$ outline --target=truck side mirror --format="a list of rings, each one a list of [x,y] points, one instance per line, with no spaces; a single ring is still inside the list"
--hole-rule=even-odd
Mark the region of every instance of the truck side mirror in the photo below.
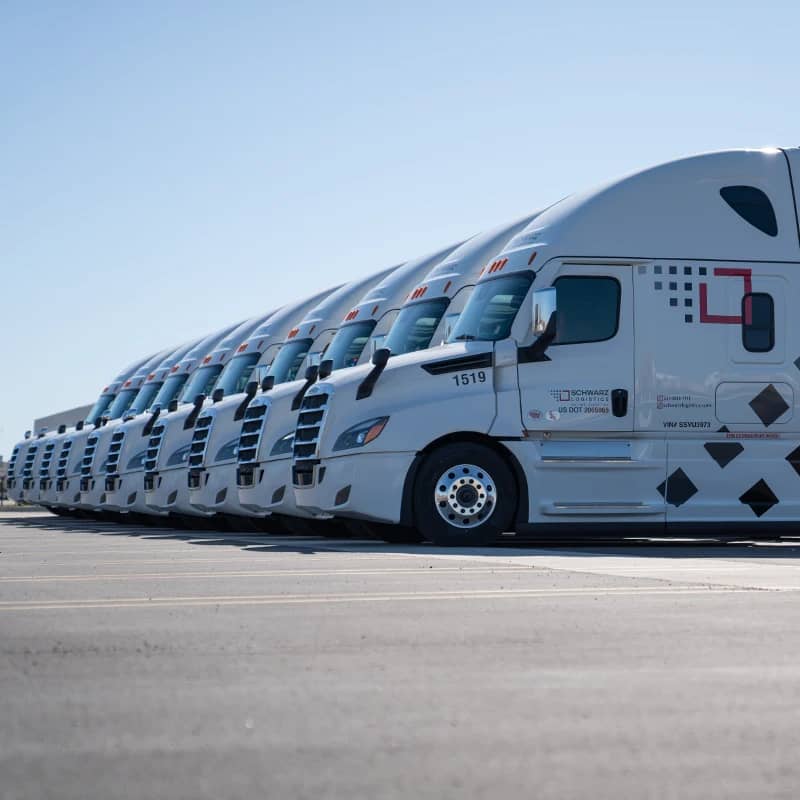
[[[372,362],[373,366],[383,369],[388,362],[390,355],[390,349],[383,347],[385,348],[380,348],[375,351],[372,356]]]
[[[324,379],[328,377],[332,372],[333,366],[333,359],[326,359],[321,362],[319,367],[318,376],[319,379]]]
[[[254,397],[258,389],[258,383],[255,381],[249,381],[246,385],[245,390],[245,394],[250,398]]]
[[[174,398],[169,402],[168,407],[168,412],[173,412],[177,410],[178,406],[178,398]]]
[[[300,407],[305,394],[317,379],[319,372],[319,366],[315,365],[307,367],[305,374],[305,382],[293,399],[291,407],[292,410],[298,410]]]
[[[212,394],[212,403],[218,403],[223,399],[224,395],[224,388],[216,388]]]
[[[266,392],[270,391],[274,387],[275,381],[275,375],[266,375],[261,382],[261,391]]]
[[[548,328],[551,318],[555,318],[555,313],[557,309],[557,300],[555,287],[549,287],[543,289],[535,290],[533,294],[534,311],[533,316],[533,331],[537,336],[541,336]]]
[[[85,424],[85,420],[79,420],[76,424],[76,430],[79,431],[83,430]]]
[[[66,424],[61,423],[58,427],[57,431],[60,435],[61,434],[65,433],[66,429]]]

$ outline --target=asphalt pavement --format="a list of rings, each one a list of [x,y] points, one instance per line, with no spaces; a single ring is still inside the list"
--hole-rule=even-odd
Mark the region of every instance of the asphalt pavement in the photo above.
[[[442,550],[427,546],[393,546],[365,541],[178,531],[72,520],[33,514],[0,514],[0,799],[311,798],[792,798],[800,795],[800,543],[791,540],[723,544],[642,542],[600,546]]]

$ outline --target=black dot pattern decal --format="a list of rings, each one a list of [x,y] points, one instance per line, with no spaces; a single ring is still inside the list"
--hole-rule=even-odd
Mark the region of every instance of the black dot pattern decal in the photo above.
[[[777,497],[767,483],[761,479],[740,496],[739,500],[744,504],[749,506],[755,515],[760,518],[779,502]]]
[[[740,454],[745,449],[739,442],[711,442],[704,445],[705,449],[714,461],[723,469]]]
[[[678,507],[684,504],[696,494],[698,489],[682,469],[678,468],[663,482],[657,487],[657,491],[664,497],[667,503]]]
[[[666,268],[669,275],[677,277],[666,282],[660,279],[654,281],[654,291],[662,291],[666,288],[669,293],[667,301],[669,308],[683,307],[685,309],[693,309],[694,303],[694,283],[690,281],[685,281],[680,285],[677,279],[679,268],[675,265],[670,265]],[[690,266],[683,266],[683,277],[692,277],[695,269]],[[695,315],[691,312],[687,312],[683,314],[684,323],[692,323]],[[659,276],[663,275],[665,268],[660,265],[655,265],[653,269],[654,275]],[[706,268],[698,268],[697,273],[703,276],[706,272]]]

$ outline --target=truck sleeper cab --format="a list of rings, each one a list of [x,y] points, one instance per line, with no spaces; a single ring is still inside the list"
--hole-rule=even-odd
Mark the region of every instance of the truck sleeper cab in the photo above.
[[[161,514],[167,513],[184,517],[204,515],[190,505],[185,477],[194,425],[208,397],[213,395],[220,375],[241,342],[275,313],[274,309],[268,313],[241,323],[222,339],[211,352],[206,355],[183,389],[179,402],[174,404],[154,422],[147,442],[142,483],[145,504],[150,511]]]
[[[366,291],[379,283],[398,267],[394,266],[344,285],[332,293],[308,313],[288,334],[266,377],[266,389],[251,400],[242,418],[237,453],[237,473],[238,499],[243,509],[256,516],[265,516],[270,513],[263,498],[278,503],[280,492],[287,493],[291,458],[291,439],[294,429],[294,415],[303,394],[314,380],[321,361],[336,332],[341,320]],[[280,521],[276,518],[270,521],[274,526]]]
[[[424,351],[437,346],[448,336],[468,301],[477,280],[488,259],[492,258],[510,239],[534,219],[535,213],[477,235],[467,240],[431,269],[409,293],[383,344],[384,353],[376,352],[375,356],[393,360],[407,353]],[[316,405],[319,399],[314,392],[315,398],[305,397],[301,406],[293,449],[294,461],[293,482],[306,485],[304,472],[311,474],[316,463],[316,431],[325,410]],[[358,371],[347,370],[340,375],[343,381],[347,374],[358,375],[359,391],[366,395],[375,390],[384,366],[355,367]],[[308,506],[316,510],[319,516],[323,516],[312,501]],[[297,493],[292,492],[292,505]]]
[[[242,419],[247,405],[256,393],[260,378],[266,373],[289,333],[310,311],[340,287],[336,286],[284,307],[274,314],[235,349],[236,353],[220,376],[217,387],[223,391],[223,399],[205,406],[191,432],[191,444],[188,462],[187,484],[190,504],[203,513],[218,515],[251,516],[240,506],[235,488],[238,445]]]
[[[105,501],[102,507],[108,511],[115,511],[140,518],[158,516],[145,505],[141,484],[146,451],[151,429],[158,419],[179,396],[190,378],[201,364],[205,355],[211,351],[241,323],[236,323],[203,337],[182,356],[171,361],[148,376],[142,391],[114,434],[121,440],[117,458],[111,464],[107,464],[105,474]]]
[[[411,535],[444,545],[485,544],[509,536],[559,537],[579,531],[618,538],[628,533],[761,532],[795,526],[800,518],[800,420],[795,412],[800,384],[800,329],[789,324],[789,310],[800,298],[798,224],[793,176],[800,174],[800,152],[791,149],[710,153],[657,166],[555,204],[509,242],[492,269],[486,270],[445,346],[436,352],[410,353],[390,360],[370,396],[357,398],[360,375],[334,375],[311,388],[305,397],[321,411],[316,447],[317,459],[308,484],[294,484],[298,505],[310,510],[390,523]]]
[[[413,260],[395,269],[375,285],[344,313],[342,322],[324,353],[320,368],[322,372],[335,371],[367,360],[374,348],[382,344],[399,312],[404,299],[430,269],[453,251],[454,244],[430,254]],[[262,475],[259,465],[259,480],[246,488],[239,487],[248,504],[246,509],[239,504],[238,509],[255,515],[292,513],[294,509],[293,496],[286,488],[290,477],[291,450],[294,437],[294,425],[297,413],[296,402],[292,402],[291,406],[281,412],[286,429],[279,440],[273,444],[268,436],[260,435],[261,425],[248,418],[245,431],[241,422],[236,426],[244,438],[245,454],[252,453],[248,463],[259,464],[270,460],[269,471],[282,471],[281,488],[261,492],[267,468]],[[246,449],[256,431],[259,436],[259,446],[254,454]],[[256,467],[242,467],[247,481]],[[269,414],[277,414],[277,410],[270,406]],[[256,406],[257,412],[259,416],[263,408]],[[235,469],[232,477],[236,480]]]
[[[41,462],[46,451],[49,459],[64,436],[73,433],[75,429],[67,430],[65,426],[64,431],[45,432],[39,431],[35,438],[26,439],[13,450],[16,454],[15,463],[9,467],[9,495],[17,502],[27,502],[31,500],[31,493],[35,491],[38,503],[45,504],[40,482],[39,473]],[[86,419],[76,424],[76,429],[89,425],[98,424],[101,417],[113,400],[122,383],[147,359],[140,359],[125,367],[101,393],[95,402]],[[53,450],[49,447],[51,440],[55,443]]]

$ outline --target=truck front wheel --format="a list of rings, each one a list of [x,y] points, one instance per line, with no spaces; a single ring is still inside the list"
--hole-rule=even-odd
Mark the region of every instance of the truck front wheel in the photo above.
[[[414,493],[415,524],[419,532],[425,539],[442,546],[479,546],[493,543],[504,532],[512,529],[518,500],[516,483],[511,469],[501,456],[485,445],[474,443],[453,443],[439,448],[427,456],[418,473]]]

